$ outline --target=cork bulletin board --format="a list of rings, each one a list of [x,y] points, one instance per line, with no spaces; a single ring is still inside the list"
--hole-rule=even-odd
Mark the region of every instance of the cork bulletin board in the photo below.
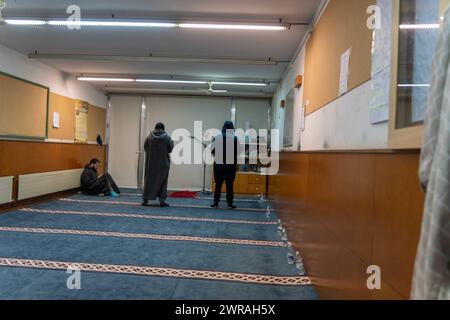
[[[0,72],[0,137],[44,140],[47,136],[47,118],[49,99],[49,88],[6,74]]]
[[[367,28],[367,8],[371,5],[376,4],[376,0],[331,0],[319,22],[314,30],[306,46],[304,86],[304,100],[306,104],[306,114],[312,113],[336,99],[339,95],[339,88],[341,61],[341,55],[351,48],[349,67],[348,91],[371,79],[371,53],[373,37],[373,31]]]

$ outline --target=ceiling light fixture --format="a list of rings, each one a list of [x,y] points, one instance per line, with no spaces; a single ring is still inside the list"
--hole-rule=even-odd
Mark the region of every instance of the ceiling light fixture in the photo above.
[[[81,81],[90,81],[109,82],[133,82],[136,80],[129,78],[105,78],[87,77],[78,77],[77,79]]]
[[[202,29],[237,30],[271,31],[279,31],[288,30],[292,24],[246,24],[232,23],[228,24],[212,23],[187,23],[165,22],[142,21],[112,20],[91,20],[71,21],[60,19],[49,20],[37,19],[33,20],[29,19],[13,18],[5,20],[7,24],[16,25],[39,25],[62,26],[74,26],[97,27],[119,27],[142,28],[185,28]]]
[[[49,25],[58,26],[81,26],[104,27],[139,27],[150,28],[152,27],[167,28],[175,27],[178,26],[174,23],[168,23],[146,22],[119,21],[87,21],[83,20],[79,21],[55,20],[51,20],[47,22]]]
[[[45,25],[46,23],[46,21],[40,20],[32,20],[14,19],[6,19],[5,22],[10,25],[34,26],[41,25]]]
[[[222,24],[200,23],[180,23],[178,26],[181,28],[207,29],[212,29],[235,30],[253,30],[274,31],[278,31],[287,30],[289,26],[271,25],[255,25],[233,24]]]
[[[422,29],[439,29],[441,25],[437,24],[403,24],[398,27],[402,30],[403,30]]]
[[[398,87],[429,87],[432,85],[428,84],[398,84]]]
[[[259,82],[251,83],[253,82],[226,82],[216,81],[194,80],[180,80],[150,79],[140,78],[136,79],[132,78],[125,78],[103,77],[80,76],[76,78],[81,81],[86,81],[109,82],[130,82],[153,83],[163,83],[186,84],[209,84],[213,85],[236,86],[267,86],[267,83]]]
[[[267,83],[256,83],[238,82],[219,82],[213,81],[212,84],[215,85],[228,85],[245,86],[267,86]]]
[[[209,82],[203,81],[199,81],[181,80],[168,80],[150,79],[136,79],[136,82],[156,83],[168,83],[187,84],[206,84]]]

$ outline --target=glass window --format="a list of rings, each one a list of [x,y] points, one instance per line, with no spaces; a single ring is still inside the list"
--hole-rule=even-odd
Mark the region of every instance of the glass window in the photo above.
[[[397,98],[396,128],[398,129],[420,125],[424,119],[430,85],[432,60],[438,36],[441,19],[444,13],[445,8],[450,4],[450,0],[400,0],[400,17],[399,40],[398,63]]]

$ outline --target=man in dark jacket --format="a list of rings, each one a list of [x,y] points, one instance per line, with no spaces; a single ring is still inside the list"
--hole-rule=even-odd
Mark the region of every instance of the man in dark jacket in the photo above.
[[[143,206],[147,206],[149,200],[156,200],[158,197],[161,207],[167,207],[170,205],[166,203],[167,193],[167,187],[170,168],[170,154],[174,148],[174,144],[170,136],[166,133],[164,124],[159,123],[155,125],[155,130],[150,133],[145,142],[144,147],[146,155],[145,170],[145,177],[143,195]]]
[[[227,201],[229,209],[237,209],[233,204],[234,196],[233,188],[238,166],[238,155],[240,154],[241,148],[238,138],[234,134],[234,126],[232,121],[226,121],[223,126],[222,133],[214,138],[212,144],[212,153],[215,157],[214,168],[215,190],[214,201],[211,207],[213,208],[217,208],[220,201],[223,182],[226,184]]]
[[[97,159],[92,159],[88,165],[87,164],[80,178],[81,186],[83,193],[88,195],[109,196],[117,197],[120,195],[120,191],[113,179],[108,173],[98,178],[98,172],[97,172],[100,161]]]

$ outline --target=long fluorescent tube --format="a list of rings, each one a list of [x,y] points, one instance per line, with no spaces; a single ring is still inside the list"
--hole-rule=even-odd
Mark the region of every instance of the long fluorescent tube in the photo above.
[[[210,83],[209,81],[193,80],[175,80],[153,79],[144,79],[122,78],[98,77],[85,77],[81,76],[76,79],[83,81],[88,81],[111,82],[131,82],[154,83],[166,83],[189,84],[206,84]],[[239,86],[267,86],[267,83],[261,83],[239,82],[222,82],[212,81],[211,85]]]
[[[136,79],[136,82],[140,82],[157,83],[169,83],[188,84],[206,84],[209,82],[203,81],[198,81],[180,80],[167,80],[149,79]]]
[[[7,19],[4,21],[8,24],[13,25],[20,25],[25,26],[30,25],[28,26],[45,25],[46,23],[46,21],[40,20],[32,20],[14,19]]]
[[[236,82],[217,82],[213,81],[212,84],[215,85],[230,85],[247,86],[267,86],[267,84],[265,83],[254,83]]]
[[[92,81],[111,82],[132,82],[136,81],[134,79],[126,78],[104,78],[86,77],[78,77],[77,79],[81,81]]]
[[[403,24],[398,27],[403,30],[422,29],[439,29],[441,25],[437,24]]]
[[[83,26],[106,27],[145,27],[149,28],[153,27],[166,28],[176,27],[177,25],[174,23],[163,23],[149,22],[115,21],[87,21],[83,20],[79,21],[55,20],[51,20],[47,22],[49,25],[58,26]]]
[[[274,31],[278,31],[285,30],[288,28],[285,26],[263,25],[253,25],[231,24],[221,24],[199,23],[180,23],[178,26],[181,28],[185,28],[208,29],[217,29],[240,30],[257,30]]]
[[[429,87],[432,85],[428,84],[398,84],[398,87]]]
[[[276,25],[230,24],[208,23],[186,23],[164,22],[138,21],[128,21],[120,20],[116,21],[100,20],[84,20],[78,21],[60,20],[29,20],[17,18],[18,19],[7,19],[6,22],[12,25],[40,25],[63,26],[70,26],[115,27],[125,27],[148,28],[156,27],[157,28],[183,28],[206,29],[238,30],[273,31],[280,31],[289,29],[289,25]]]

